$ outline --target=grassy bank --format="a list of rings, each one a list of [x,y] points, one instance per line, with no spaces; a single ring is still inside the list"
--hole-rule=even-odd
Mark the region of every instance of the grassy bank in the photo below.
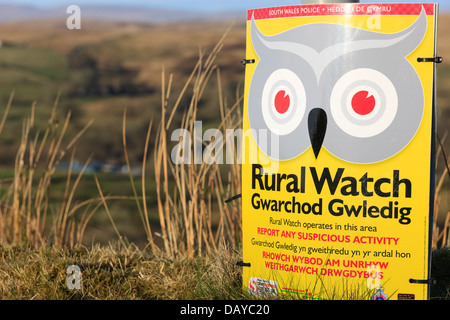
[[[232,300],[242,300],[255,299],[242,290],[242,269],[235,264],[240,258],[239,253],[225,246],[221,247],[215,255],[206,255],[192,259],[171,259],[161,255],[149,254],[132,246],[127,249],[118,244],[106,246],[80,247],[73,249],[49,247],[37,249],[31,249],[23,247],[8,247],[0,250],[0,300],[32,300],[36,299],[65,300],[71,299],[80,300]],[[433,257],[432,276],[438,282],[431,286],[431,299],[450,299],[450,287],[448,267],[450,260],[450,249],[441,249],[434,252]],[[66,271],[72,264],[80,267],[81,277],[80,288],[68,289],[67,280],[74,274]],[[279,296],[283,299],[300,299],[300,296]],[[332,296],[334,300],[347,300],[350,295],[343,297]]]
[[[247,297],[241,292],[240,269],[235,264],[238,258],[237,253],[227,248],[220,249],[220,254],[193,259],[170,259],[163,256],[150,255],[134,247],[124,248],[120,245],[100,246],[96,245],[90,248],[80,247],[75,249],[51,248],[31,249],[23,247],[15,247],[3,248],[0,252],[0,299],[28,300],[39,299],[63,300],[72,299],[126,300],[143,299],[147,300],[200,299],[241,299]],[[81,289],[69,289],[66,282],[68,278],[67,268],[72,265],[79,266],[81,274]]]

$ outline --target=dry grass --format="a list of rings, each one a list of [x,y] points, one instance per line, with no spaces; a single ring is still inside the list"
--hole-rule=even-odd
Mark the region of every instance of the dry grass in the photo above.
[[[224,171],[216,164],[174,165],[169,157],[170,143],[170,131],[176,124],[192,132],[198,109],[204,94],[211,87],[210,79],[214,77],[217,82],[218,100],[221,116],[220,129],[240,127],[242,117],[240,108],[243,98],[241,93],[236,92],[236,102],[230,107],[222,93],[222,83],[220,70],[215,62],[231,27],[207,56],[201,49],[198,62],[174,102],[170,106],[173,74],[166,80],[166,73],[162,71],[161,119],[156,130],[155,146],[152,154],[149,149],[152,126],[151,119],[143,145],[142,178],[141,192],[138,196],[130,168],[130,178],[137,206],[147,237],[149,247],[155,252],[160,250],[172,257],[192,257],[214,252],[223,240],[234,245],[240,242],[241,233],[240,200],[228,205],[224,200],[240,192],[240,169],[236,161]],[[60,121],[57,114],[59,95],[53,106],[46,129],[43,133],[34,128],[35,116],[35,104],[33,104],[29,117],[23,121],[22,137],[17,151],[13,178],[0,181],[6,189],[0,198],[0,239],[4,245],[27,245],[34,248],[50,245],[72,248],[83,243],[85,230],[92,216],[102,204],[122,245],[128,245],[122,237],[109,211],[108,200],[112,198],[103,194],[101,181],[94,177],[100,195],[81,203],[75,201],[75,194],[89,161],[77,175],[71,171],[75,158],[75,144],[91,124],[91,121],[73,138],[66,137],[71,114]],[[153,161],[153,167],[149,171],[155,175],[158,214],[161,233],[156,233],[150,224],[146,190],[147,167]],[[70,164],[65,180],[64,190],[56,190],[62,195],[55,207],[51,202],[52,180],[61,161],[68,157]],[[123,118],[123,141],[125,160],[131,169],[127,149],[125,112]],[[0,130],[4,125],[13,100],[12,95],[0,124]],[[162,240],[162,249],[155,244],[155,236]],[[181,124],[176,123],[180,111],[184,112]]]
[[[446,180],[449,181],[450,175],[450,162],[444,147],[447,136],[447,133],[442,139],[438,139],[438,147],[436,157],[436,168],[438,167],[439,161],[442,157],[444,163],[442,173],[436,172],[436,178],[437,176],[434,204],[433,229],[432,245],[432,249],[436,249],[441,248],[446,246],[450,243],[448,238],[450,235],[450,210],[447,206],[447,213],[443,225],[440,230],[439,221],[439,216],[441,201],[444,192],[450,195],[450,188],[445,189],[444,184]]]
[[[207,57],[202,51],[196,65],[172,106],[169,106],[173,77],[172,73],[167,82],[165,71],[162,71],[161,116],[156,134],[156,140],[153,156],[153,168],[155,177],[158,213],[163,244],[162,250],[167,254],[174,257],[192,257],[206,253],[210,254],[215,251],[222,239],[234,244],[238,243],[241,235],[240,202],[233,205],[224,204],[224,200],[231,196],[240,192],[240,170],[237,164],[228,166],[227,181],[223,181],[223,175],[217,163],[209,165],[204,162],[200,164],[186,164],[174,165],[170,157],[170,131],[174,117],[180,108],[181,102],[186,96],[190,96],[188,107],[184,108],[182,119],[181,128],[193,133],[199,104],[212,76],[217,75],[219,94],[218,103],[220,107],[222,119],[219,129],[228,128],[237,128],[240,123],[241,116],[237,108],[242,101],[242,96],[238,96],[235,103],[231,106],[226,105],[221,93],[220,70],[214,62],[223,46],[226,33]],[[150,246],[154,249],[155,245],[148,219],[145,190],[145,177],[149,139],[152,126],[148,128],[144,150],[142,186],[142,204],[138,208],[145,226]],[[125,134],[126,128],[124,115],[123,131],[125,154],[127,156]],[[193,148],[190,154],[195,154]]]
[[[76,299],[91,300],[168,300],[191,299],[235,299],[243,297],[239,281],[240,269],[234,265],[235,253],[228,250],[222,250],[220,255],[198,259],[169,259],[163,256],[148,255],[132,246],[124,248],[121,244],[107,246],[79,247],[75,249],[59,248],[47,248],[33,249],[22,247],[5,247],[0,252],[0,300],[13,299],[39,300],[44,299],[59,300]],[[66,285],[67,275],[66,270],[71,265],[77,265],[81,272],[81,289],[70,290]]]
[[[0,239],[2,243],[7,245],[11,244],[18,245],[26,244],[33,247],[45,246],[50,239],[57,246],[67,245],[71,247],[82,242],[84,233],[87,223],[95,210],[89,206],[96,201],[91,200],[81,204],[77,204],[73,201],[76,190],[87,164],[76,177],[73,182],[72,167],[74,156],[74,145],[79,138],[90,125],[89,123],[74,137],[67,141],[65,135],[70,119],[70,112],[61,125],[57,118],[58,95],[49,118],[47,129],[43,132],[34,132],[34,112],[35,104],[33,104],[30,117],[24,120],[21,141],[17,151],[14,172],[12,180],[4,180],[0,183],[7,186],[5,194],[0,197]],[[71,165],[67,174],[64,192],[62,199],[56,208],[51,208],[49,204],[51,186],[58,164],[71,151],[70,161]],[[2,128],[13,100],[13,93],[4,113],[0,128]]]

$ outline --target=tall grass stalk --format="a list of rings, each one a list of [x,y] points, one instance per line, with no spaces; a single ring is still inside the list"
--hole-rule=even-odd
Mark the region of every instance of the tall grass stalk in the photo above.
[[[444,149],[445,141],[447,137],[447,131],[444,136],[441,138],[438,137],[438,147],[436,155],[436,168],[438,167],[438,163],[441,156],[443,157],[444,163],[442,172],[437,177],[436,190],[435,188],[434,209],[433,222],[432,231],[433,229],[432,238],[432,249],[437,249],[441,247],[445,247],[447,244],[447,237],[450,231],[450,210],[448,210],[445,218],[444,223],[442,230],[440,230],[439,225],[439,211],[442,193],[445,192],[444,185],[446,179],[450,178],[450,169],[449,171],[450,164],[445,150]],[[447,191],[450,197],[450,188],[447,188]]]
[[[43,133],[35,128],[35,102],[31,108],[30,117],[23,120],[21,139],[15,159],[14,174],[5,192],[0,198],[0,240],[3,244],[18,245],[26,244],[33,247],[38,247],[51,243],[58,247],[66,245],[72,247],[77,244],[81,244],[86,226],[93,213],[86,211],[94,201],[86,201],[81,206],[74,201],[76,191],[85,170],[89,162],[86,163],[81,171],[72,183],[72,167],[75,155],[75,144],[80,137],[92,123],[90,122],[73,138],[66,143],[64,142],[71,115],[69,111],[61,126],[57,119],[57,108],[59,101],[59,93],[50,114],[48,125]],[[60,203],[54,205],[50,203],[50,196],[51,186],[57,167],[70,150],[71,151],[70,166],[67,174],[63,198]],[[0,124],[0,133],[3,128],[13,100],[12,93]],[[86,209],[79,218],[76,213],[82,209]]]
[[[148,211],[146,201],[146,192],[145,183],[146,173],[145,175],[146,168],[148,147],[150,136],[153,120],[150,121],[147,132],[144,150],[144,155],[142,163],[142,206],[141,208],[140,198],[137,193],[137,191],[128,155],[127,147],[126,130],[126,108],[124,111],[122,129],[122,135],[124,154],[127,166],[132,190],[137,206],[138,211],[140,215],[149,244],[149,245],[153,251],[159,250],[155,245],[153,237],[148,215]]]
[[[161,118],[157,131],[153,157],[155,174],[157,205],[164,250],[169,256],[183,256],[192,257],[216,251],[219,243],[224,240],[234,244],[240,241],[241,234],[240,217],[240,200],[233,204],[225,204],[224,200],[233,195],[240,192],[240,168],[236,161],[223,172],[218,163],[208,164],[203,161],[199,163],[181,164],[173,164],[169,156],[170,151],[169,130],[172,126],[174,117],[187,93],[191,94],[188,104],[184,109],[180,128],[194,133],[194,123],[197,119],[198,106],[209,84],[210,78],[216,74],[218,86],[221,121],[219,129],[230,128],[238,128],[242,117],[239,111],[243,97],[238,92],[236,101],[232,106],[228,106],[222,94],[220,71],[214,62],[222,47],[229,29],[224,35],[208,55],[201,51],[197,63],[173,105],[169,105],[173,77],[170,75],[167,81],[164,68],[161,74],[162,87]],[[190,151],[184,151],[194,155],[195,142]]]

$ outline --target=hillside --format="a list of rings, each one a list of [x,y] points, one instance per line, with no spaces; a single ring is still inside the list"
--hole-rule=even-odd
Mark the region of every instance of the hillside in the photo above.
[[[197,63],[200,52],[206,53],[218,42],[231,23],[190,22],[173,24],[128,24],[113,22],[101,22],[83,21],[83,30],[77,31],[65,29],[65,21],[50,20],[29,23],[17,22],[0,25],[0,37],[4,43],[0,58],[3,74],[0,78],[0,101],[5,104],[11,92],[15,90],[15,101],[11,116],[18,119],[21,114],[28,112],[32,102],[36,99],[39,112],[47,112],[61,89],[62,107],[73,112],[73,125],[78,127],[92,119],[98,119],[85,137],[89,143],[77,153],[85,158],[94,152],[97,160],[123,161],[120,143],[121,118],[125,107],[129,110],[130,121],[141,120],[133,128],[139,136],[150,117],[160,105],[161,72],[164,68],[167,75],[173,73],[173,90],[179,90]],[[220,56],[217,60],[224,88],[228,88],[234,100],[236,87],[243,81],[244,69],[239,61],[244,57],[245,37],[242,24],[235,24],[231,31]],[[209,101],[205,101],[205,117],[212,120],[218,111],[216,96],[217,88],[213,87],[208,94]],[[9,131],[13,135],[5,138],[12,139],[17,129]]]
[[[64,20],[44,20],[46,21],[13,22],[0,24],[0,37],[5,45],[1,48],[0,63],[3,72],[0,78],[0,102],[5,104],[12,90],[15,90],[15,106],[11,116],[18,119],[23,112],[27,112],[35,99],[42,113],[53,103],[59,89],[62,94],[62,107],[73,111],[75,123],[78,127],[91,119],[98,119],[86,137],[93,142],[78,152],[85,158],[94,151],[99,160],[119,161],[120,147],[115,147],[120,131],[120,120],[125,106],[129,109],[132,122],[134,114],[140,120],[149,118],[159,106],[160,98],[161,72],[164,67],[166,74],[173,73],[173,90],[179,90],[195,66],[200,52],[206,52],[215,46],[232,22],[193,22],[153,24],[94,21],[84,20],[82,30],[67,30]],[[233,26],[224,43],[224,47],[217,60],[217,64],[221,71],[222,84],[232,101],[235,97],[235,89],[243,89],[244,69],[239,62],[245,55],[245,29],[243,21],[238,21]],[[438,108],[439,130],[442,136],[450,121],[450,58],[450,37],[446,36],[450,31],[450,16],[442,15],[439,21],[438,55],[444,56],[444,62],[438,66]],[[213,120],[217,113],[216,87],[212,86],[204,102],[205,120]],[[145,124],[138,121],[135,128],[137,135],[141,134]],[[108,146],[108,150],[99,150],[98,145]],[[114,141],[102,141],[98,139],[115,139]],[[95,148],[88,147],[95,144]]]
[[[208,13],[192,10],[165,9],[156,7],[143,7],[103,5],[81,5],[83,19],[99,21],[113,21],[133,23],[152,23],[169,22],[192,21],[218,21],[240,19],[244,19],[245,13],[232,11],[216,13]],[[47,8],[43,8],[31,6],[7,4],[0,4],[0,22],[27,21],[34,20],[57,19],[64,19],[69,15],[66,13],[67,7],[63,6]]]

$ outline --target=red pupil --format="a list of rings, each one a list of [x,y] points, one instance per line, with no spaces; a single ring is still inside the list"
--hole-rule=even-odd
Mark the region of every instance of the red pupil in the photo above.
[[[276,95],[275,98],[274,103],[276,111],[281,114],[285,113],[289,108],[290,104],[290,97],[286,93],[284,90],[280,90]]]
[[[357,114],[362,115],[366,115],[370,113],[374,110],[375,106],[375,99],[373,95],[369,96],[369,92],[364,90],[356,93],[353,97],[351,103],[353,109]]]

